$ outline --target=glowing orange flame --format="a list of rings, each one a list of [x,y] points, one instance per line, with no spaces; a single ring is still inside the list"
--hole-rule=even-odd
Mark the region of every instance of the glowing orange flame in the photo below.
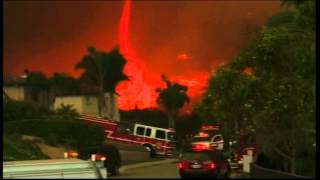
[[[150,85],[145,82],[144,74],[146,73],[146,69],[143,64],[139,61],[137,59],[130,47],[129,38],[129,26],[130,18],[131,0],[125,0],[119,27],[119,32],[118,36],[120,51],[127,60],[127,63],[125,67],[124,72],[130,77],[130,81],[123,82],[118,86],[117,90],[121,96],[118,98],[119,108],[122,109],[131,109],[136,107],[143,108],[154,106],[156,105],[154,101],[156,96],[154,89]]]
[[[158,87],[163,87],[165,83],[162,83],[160,79],[160,75],[156,76],[150,76],[152,75],[143,64],[136,55],[130,43],[129,38],[129,24],[130,20],[131,0],[125,0],[121,18],[119,26],[118,38],[120,51],[126,59],[127,63],[124,69],[125,74],[129,75],[130,81],[126,81],[119,84],[116,91],[121,95],[118,98],[118,105],[120,109],[126,109],[141,108],[156,107],[156,102],[157,94],[154,90]],[[189,86],[188,94],[191,98],[200,97],[201,94],[207,80],[207,75],[202,73],[198,74],[193,73],[192,76],[188,76],[188,80],[182,77],[178,77],[170,76],[170,79],[181,84]],[[176,57],[184,62],[190,58],[187,54],[183,53]],[[182,110],[186,111],[187,109]],[[190,106],[186,108],[190,108]]]

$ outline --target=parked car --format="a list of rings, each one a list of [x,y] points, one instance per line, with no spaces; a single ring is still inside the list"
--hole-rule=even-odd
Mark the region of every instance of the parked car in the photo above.
[[[119,175],[119,168],[120,168],[122,164],[120,152],[116,146],[110,144],[106,144],[106,143],[101,146],[97,147],[93,147],[85,148],[79,150],[79,158],[87,160],[87,159],[91,159],[91,155],[94,154],[96,155],[96,161],[103,161],[103,164],[106,169],[107,169],[107,173],[113,176]]]
[[[185,151],[180,154],[179,159],[178,167],[180,176],[182,178],[195,177],[199,177],[222,178],[228,178],[231,169],[229,163],[227,159],[228,158],[224,153],[223,151],[219,150],[214,150],[202,149],[198,150],[199,146],[192,146],[194,147],[190,150]]]

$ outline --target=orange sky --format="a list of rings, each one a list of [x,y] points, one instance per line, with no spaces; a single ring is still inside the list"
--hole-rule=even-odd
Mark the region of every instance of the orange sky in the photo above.
[[[131,78],[142,78],[139,84],[122,83],[118,89],[120,93],[119,102],[121,108],[132,108],[136,105],[141,108],[155,105],[154,98],[154,90],[161,85],[160,75],[164,73],[171,79],[189,86],[189,94],[194,102],[201,95],[206,83],[207,78],[211,71],[220,65],[229,61],[241,48],[246,41],[246,30],[247,25],[261,28],[267,18],[278,11],[280,7],[279,1],[235,1],[133,1],[131,5],[130,20],[128,26],[128,38],[130,52],[134,58],[128,64],[132,63],[139,64],[137,69],[132,68]],[[41,71],[48,75],[58,72],[65,72],[77,76],[81,73],[74,70],[74,66],[86,52],[87,47],[93,45],[99,50],[110,51],[119,41],[118,37],[120,18],[122,13],[123,1],[55,1],[47,2],[33,1],[29,2],[15,1],[5,1],[4,6],[4,72],[12,74],[21,74],[25,68],[36,71]]]

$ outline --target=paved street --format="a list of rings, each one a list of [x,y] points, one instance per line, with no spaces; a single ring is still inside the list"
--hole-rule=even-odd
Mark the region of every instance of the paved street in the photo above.
[[[163,164],[145,167],[135,168],[129,169],[121,173],[120,176],[116,177],[112,177],[112,179],[131,178],[180,178],[178,172],[177,168],[176,163],[171,162]]]
[[[179,174],[178,173],[177,164],[176,166],[177,161],[176,160],[172,160],[166,159],[168,160],[164,160],[157,162],[152,162],[133,164],[135,165],[124,166],[122,171],[120,172],[120,176],[116,177],[110,177],[111,179],[132,178],[180,178]],[[234,172],[230,174],[230,178],[232,179],[237,178],[241,178],[241,174]],[[166,161],[172,161],[170,162],[164,162]]]

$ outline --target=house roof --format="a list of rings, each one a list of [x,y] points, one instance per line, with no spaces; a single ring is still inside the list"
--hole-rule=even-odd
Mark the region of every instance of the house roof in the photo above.
[[[19,86],[25,85],[26,81],[26,79],[20,76],[14,76],[8,75],[4,75],[3,78],[3,82],[5,86],[16,86],[21,85]]]

